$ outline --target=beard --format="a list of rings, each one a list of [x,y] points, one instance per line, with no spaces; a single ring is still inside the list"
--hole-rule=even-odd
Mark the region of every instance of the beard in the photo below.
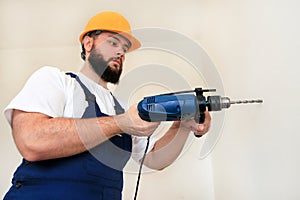
[[[110,67],[108,63],[117,58],[111,58],[107,61],[105,61],[102,54],[101,53],[97,53],[95,49],[92,49],[92,50],[88,58],[88,61],[97,75],[102,79],[107,82],[114,83],[112,84],[117,84],[119,81],[122,71],[122,61],[120,58],[120,68],[119,70],[115,70]]]

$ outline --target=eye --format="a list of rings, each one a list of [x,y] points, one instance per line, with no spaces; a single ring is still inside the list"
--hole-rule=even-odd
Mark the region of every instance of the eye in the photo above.
[[[122,46],[122,49],[125,54],[128,50],[129,48],[129,46],[125,44],[123,46],[122,44],[119,40],[112,37],[108,39],[107,40],[108,44],[113,47],[118,48]]]
[[[127,52],[129,48],[128,47],[124,47],[123,50],[124,54],[125,53]]]
[[[116,47],[120,46],[119,45],[119,42],[112,39],[111,39],[109,40],[108,41],[108,42],[111,46]]]

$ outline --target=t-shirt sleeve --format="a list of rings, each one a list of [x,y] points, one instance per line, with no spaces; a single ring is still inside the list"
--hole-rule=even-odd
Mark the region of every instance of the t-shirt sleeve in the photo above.
[[[64,109],[65,102],[64,85],[64,73],[58,69],[53,67],[43,67],[33,73],[27,81],[22,89],[17,95],[9,104],[4,110],[4,114],[9,123],[11,124],[12,109],[16,109],[21,110],[27,112],[37,112],[45,114],[51,117],[57,117],[62,116]]]
[[[147,137],[142,137],[132,136],[133,145],[132,152],[132,156],[133,160],[134,160],[139,163],[141,160],[144,154],[147,142]],[[149,146],[147,152],[148,153],[152,150],[157,140],[155,137],[150,137]]]

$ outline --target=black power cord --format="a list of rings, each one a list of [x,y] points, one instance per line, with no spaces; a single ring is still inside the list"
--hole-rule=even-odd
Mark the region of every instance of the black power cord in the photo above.
[[[139,186],[140,180],[142,169],[143,164],[147,153],[150,141],[150,136],[147,137],[147,142],[143,157],[142,158],[140,165],[138,176],[138,177],[135,190],[134,200],[138,199],[137,198],[137,195]]]

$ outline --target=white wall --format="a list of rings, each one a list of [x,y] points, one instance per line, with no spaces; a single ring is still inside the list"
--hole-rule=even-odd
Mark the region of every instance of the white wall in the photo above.
[[[199,14],[201,31],[200,36],[202,44],[206,47],[212,58],[220,70],[226,93],[234,98],[241,98],[262,97],[265,103],[261,106],[235,107],[227,111],[223,135],[213,154],[214,191],[216,199],[250,199],[300,199],[300,193],[298,188],[298,181],[300,177],[298,170],[300,166],[298,125],[300,121],[299,113],[300,109],[298,101],[300,95],[299,64],[300,42],[299,38],[300,30],[299,23],[300,15],[298,11],[300,5],[299,1],[290,0],[286,1],[255,1],[251,0],[236,1],[232,0],[226,1],[215,1],[202,2]]]
[[[53,65],[65,70],[77,71],[82,64],[79,57],[80,49],[78,42],[78,36],[89,18],[98,11],[110,9],[122,12],[131,21],[134,28],[159,27],[174,30],[187,36],[202,46],[216,65],[223,80],[224,92],[233,99],[259,97],[264,99],[264,105],[235,106],[226,111],[226,116],[221,137],[212,154],[204,159],[199,159],[199,153],[205,139],[195,141],[192,137],[184,153],[174,165],[162,172],[145,173],[142,177],[139,199],[203,199],[207,200],[274,199],[299,199],[300,195],[297,188],[298,170],[300,164],[297,129],[300,108],[298,103],[300,84],[297,75],[300,71],[298,67],[300,63],[297,57],[300,48],[299,35],[299,22],[300,14],[296,12],[300,5],[297,1],[289,0],[267,1],[233,0],[223,1],[219,0],[161,1],[157,0],[140,2],[136,0],[118,1],[87,1],[80,3],[66,0],[60,1],[40,1],[0,0],[0,86],[1,90],[0,109],[2,110],[17,93],[33,71],[44,65]],[[10,129],[2,115],[0,122],[1,129],[0,140],[1,177],[0,195],[4,194],[8,187],[14,168],[18,165],[20,158],[12,140]],[[155,63],[168,65],[170,57],[144,57],[136,60],[133,54],[128,56],[126,73],[133,69],[131,64],[149,62],[153,59]],[[137,174],[127,173],[123,199],[132,199]],[[169,65],[178,71],[183,65],[190,69],[188,64],[178,60]],[[190,86],[194,86],[198,79],[202,83],[208,81],[191,74]],[[163,88],[153,88],[153,92]]]

